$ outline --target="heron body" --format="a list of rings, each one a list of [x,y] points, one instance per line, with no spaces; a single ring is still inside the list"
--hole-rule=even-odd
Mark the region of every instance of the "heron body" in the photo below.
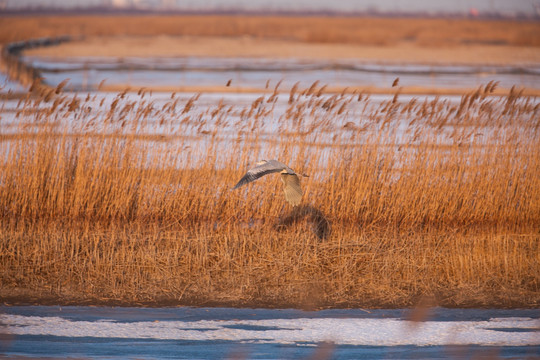
[[[301,187],[298,175],[289,167],[287,165],[276,160],[263,160],[255,164],[257,165],[247,171],[247,172],[240,180],[233,189],[236,189],[242,186],[258,179],[265,175],[278,172],[281,174],[281,179],[284,186],[284,192],[286,201],[290,203],[292,206],[296,206],[300,204],[303,193]]]

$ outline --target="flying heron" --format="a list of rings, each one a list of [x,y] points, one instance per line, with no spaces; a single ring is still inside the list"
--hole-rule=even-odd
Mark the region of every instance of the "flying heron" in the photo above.
[[[293,207],[300,204],[303,193],[300,184],[299,176],[289,167],[287,165],[276,160],[263,160],[255,164],[257,165],[250,169],[246,173],[235,186],[233,189],[236,189],[244,185],[254,181],[262,177],[263,176],[271,173],[280,172],[282,181],[284,186],[284,192],[286,201],[290,203]],[[303,174],[301,175],[306,177],[308,176]]]

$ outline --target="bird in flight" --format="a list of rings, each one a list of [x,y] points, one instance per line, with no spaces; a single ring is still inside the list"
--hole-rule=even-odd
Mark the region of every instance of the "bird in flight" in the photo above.
[[[294,207],[300,204],[303,193],[300,184],[299,178],[295,171],[286,165],[276,160],[263,160],[255,164],[257,165],[250,169],[246,173],[235,186],[233,189],[236,189],[244,185],[254,181],[262,177],[263,176],[271,173],[280,172],[282,181],[284,186],[284,192],[286,201]],[[307,177],[307,176],[308,175],[301,175]]]

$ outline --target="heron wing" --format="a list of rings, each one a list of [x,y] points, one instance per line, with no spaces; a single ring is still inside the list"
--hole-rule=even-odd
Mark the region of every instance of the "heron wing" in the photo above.
[[[233,189],[236,189],[246,184],[254,181],[265,175],[272,173],[279,172],[288,167],[280,162],[273,160],[260,163],[256,166],[248,170],[247,172],[234,187]]]
[[[295,174],[281,173],[281,178],[284,185],[284,192],[286,201],[293,206],[296,206],[300,204],[303,193],[301,188],[300,181],[297,175]]]

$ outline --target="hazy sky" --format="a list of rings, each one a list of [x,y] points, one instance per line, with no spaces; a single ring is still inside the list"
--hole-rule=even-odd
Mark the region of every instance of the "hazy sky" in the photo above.
[[[373,9],[384,11],[415,12],[419,11],[436,12],[454,12],[467,13],[471,8],[475,8],[480,12],[491,12],[504,13],[509,15],[518,14],[540,14],[540,0],[333,0],[205,0],[166,0],[170,4],[175,4],[178,8],[187,10],[202,9],[280,10],[323,10],[346,11],[362,11]],[[31,7],[77,7],[96,6],[111,2],[111,0],[0,0],[0,3],[4,2],[8,8]],[[113,0],[119,2],[139,2],[149,4],[158,4],[161,0]]]

